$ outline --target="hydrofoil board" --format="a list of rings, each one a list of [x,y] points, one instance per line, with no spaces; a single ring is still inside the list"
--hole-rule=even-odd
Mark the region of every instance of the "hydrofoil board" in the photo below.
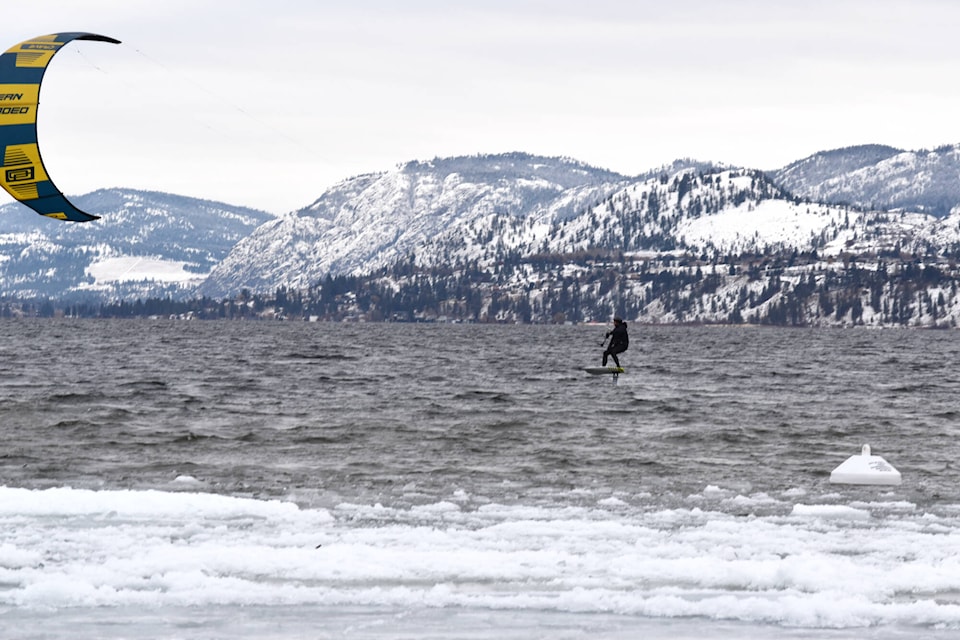
[[[588,373],[594,375],[599,375],[608,374],[617,375],[625,373],[625,368],[609,366],[607,367],[585,367],[584,370]]]

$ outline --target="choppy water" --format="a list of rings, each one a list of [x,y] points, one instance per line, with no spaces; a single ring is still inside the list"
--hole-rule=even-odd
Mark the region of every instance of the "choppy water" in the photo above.
[[[0,366],[0,626],[34,631],[9,637],[65,637],[81,628],[91,637],[611,637],[949,637],[960,632],[960,506],[957,436],[960,338],[956,332],[659,327],[634,326],[619,383],[579,371],[599,362],[603,327],[563,327],[130,321],[2,321]],[[902,471],[902,487],[854,487],[829,484],[830,471],[866,443]]]

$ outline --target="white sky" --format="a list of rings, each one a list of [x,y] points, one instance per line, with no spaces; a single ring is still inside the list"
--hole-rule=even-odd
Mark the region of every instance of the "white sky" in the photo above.
[[[960,106],[960,47],[955,46],[960,4],[951,0],[590,0],[82,0],[34,0],[5,3],[0,24],[0,51],[39,34],[85,30],[123,40],[119,46],[93,42],[72,43],[58,54],[44,79],[39,116],[41,150],[54,182],[70,196],[109,186],[150,189],[250,206],[280,213],[306,206],[334,183],[361,173],[388,170],[407,161],[455,155],[517,151],[572,158],[627,174],[641,173],[685,156],[770,170],[822,150],[872,142],[915,150],[960,142],[956,124]]]

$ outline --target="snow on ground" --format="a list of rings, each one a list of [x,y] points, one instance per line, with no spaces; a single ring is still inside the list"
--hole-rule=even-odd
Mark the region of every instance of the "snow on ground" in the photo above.
[[[802,247],[810,241],[811,236],[818,234],[834,220],[843,220],[838,211],[821,205],[804,205],[803,208],[783,200],[766,200],[727,209],[713,215],[684,220],[677,226],[676,236],[684,238],[688,244],[699,245],[710,242],[719,246],[741,246],[754,239],[762,243],[785,243]]]
[[[95,285],[100,285],[105,283],[151,281],[160,282],[186,282],[203,279],[206,274],[192,273],[185,270],[185,262],[146,257],[122,256],[105,258],[94,262],[85,269],[85,273],[95,279]]]

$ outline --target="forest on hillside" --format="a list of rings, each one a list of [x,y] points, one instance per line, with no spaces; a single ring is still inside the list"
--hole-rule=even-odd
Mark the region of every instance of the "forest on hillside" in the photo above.
[[[100,302],[7,299],[0,301],[0,317],[169,318],[403,322],[566,323],[605,322],[615,314],[640,323],[752,324],[790,326],[886,326],[955,327],[960,313],[960,298],[957,294],[960,274],[954,262],[929,260],[919,256],[878,256],[824,260],[814,252],[781,256],[739,255],[708,263],[689,257],[638,258],[624,254],[594,254],[584,252],[574,255],[547,254],[531,257],[510,256],[491,269],[475,262],[428,268],[417,266],[412,258],[366,276],[328,276],[306,291],[281,288],[268,295],[244,292],[230,299],[218,300],[204,297],[187,300],[152,298],[132,301]]]

